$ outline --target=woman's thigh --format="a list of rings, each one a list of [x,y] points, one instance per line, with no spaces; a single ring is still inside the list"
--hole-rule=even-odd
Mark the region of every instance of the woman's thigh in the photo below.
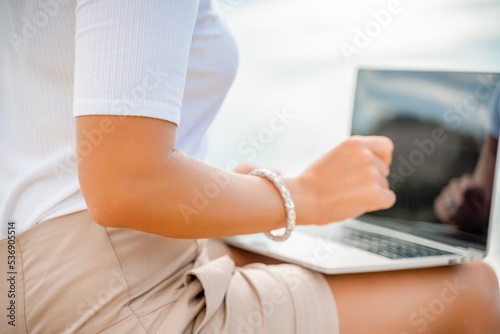
[[[397,334],[424,333],[475,333],[488,334],[500,333],[500,310],[497,278],[489,266],[481,262],[453,266],[389,272],[326,276],[338,305],[341,333],[393,333]]]
[[[440,334],[445,333],[473,333],[488,334],[500,333],[500,300],[497,277],[491,268],[483,262],[476,262],[462,265],[409,270],[357,274],[325,275],[337,304],[341,333],[399,334],[428,333]],[[274,264],[280,261],[239,249],[228,247],[238,266],[256,262]]]

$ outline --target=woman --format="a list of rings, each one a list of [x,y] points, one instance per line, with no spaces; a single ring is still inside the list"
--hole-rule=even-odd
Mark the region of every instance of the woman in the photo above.
[[[16,297],[2,293],[2,309],[8,309],[8,322],[2,322],[2,332],[28,333],[339,333],[497,333],[499,329],[499,300],[496,276],[484,263],[432,269],[357,275],[324,276],[292,265],[264,265],[270,260],[240,251],[231,252],[223,246],[203,239],[246,233],[265,232],[294,224],[323,224],[391,206],[396,200],[386,181],[391,160],[392,143],[384,137],[350,138],[324,156],[297,177],[282,180],[272,172],[262,171],[248,176],[248,167],[238,168],[239,173],[226,173],[200,161],[206,149],[205,133],[234,77],[237,60],[235,44],[209,0],[127,1],[11,1],[1,4],[2,34],[9,42],[2,54],[1,143],[1,177],[2,255],[5,259],[15,247],[15,264],[1,264],[10,281],[1,280]],[[429,313],[433,300],[443,298],[448,302],[444,311]]]

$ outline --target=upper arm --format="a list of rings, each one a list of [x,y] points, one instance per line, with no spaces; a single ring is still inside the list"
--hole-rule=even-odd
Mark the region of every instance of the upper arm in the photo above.
[[[146,178],[155,176],[163,171],[175,144],[176,125],[170,122],[146,117],[126,117],[102,115],[77,116],[77,140],[78,172],[81,189],[87,204],[90,213],[98,223],[107,224],[106,220],[113,221],[119,220],[121,215],[127,213],[123,206],[132,203],[135,191],[134,187]]]
[[[113,209],[121,206],[127,194],[133,193],[134,181],[152,174],[147,172],[158,167],[173,148],[177,124],[179,123],[191,42],[198,9],[198,0],[159,0],[137,1],[105,0],[78,0],[76,10],[74,99],[73,113],[76,117],[77,131],[78,170],[81,187],[91,214],[95,217],[99,210],[121,212]]]

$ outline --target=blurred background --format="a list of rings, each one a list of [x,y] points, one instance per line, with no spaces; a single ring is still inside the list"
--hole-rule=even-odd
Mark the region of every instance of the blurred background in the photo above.
[[[245,161],[283,171],[285,175],[295,175],[306,166],[349,135],[356,71],[359,66],[368,67],[500,72],[500,0],[382,0],[359,0],[343,1],[321,0],[217,0],[219,9],[233,33],[239,47],[240,63],[238,74],[224,104],[209,133],[210,145],[207,161],[223,169],[232,169],[236,162]],[[497,195],[494,212],[494,232],[490,260],[500,271],[500,195]],[[500,182],[496,186],[496,193],[500,194]]]

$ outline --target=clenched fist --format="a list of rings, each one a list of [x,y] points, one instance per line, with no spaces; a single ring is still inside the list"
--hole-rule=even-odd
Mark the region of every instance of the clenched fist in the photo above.
[[[393,191],[389,189],[389,184],[387,178],[392,159],[393,143],[389,138],[376,136],[363,137],[354,135],[326,154],[308,168],[296,178],[286,180],[297,208],[297,223],[302,224],[323,224],[355,217],[367,212],[389,208],[395,203],[396,197]]]

